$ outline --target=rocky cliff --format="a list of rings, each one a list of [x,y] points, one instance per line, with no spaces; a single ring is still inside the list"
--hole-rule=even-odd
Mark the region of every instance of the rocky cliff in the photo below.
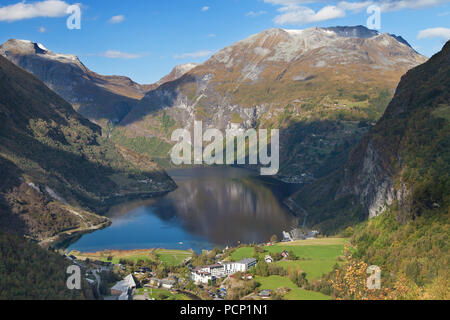
[[[405,223],[425,214],[429,216],[436,212],[448,212],[449,202],[449,180],[448,176],[450,160],[450,123],[450,42],[444,46],[442,51],[434,56],[427,62],[407,72],[403,77],[392,100],[383,116],[379,121],[351,152],[349,158],[344,167],[300,190],[291,200],[306,209],[308,223],[319,227],[328,232],[333,232],[343,227],[378,216],[388,211],[393,212],[397,221]]]
[[[444,198],[429,190],[432,186],[424,183],[431,179],[444,179],[436,176],[437,171],[448,176],[448,157],[449,129],[448,117],[450,109],[450,43],[447,43],[441,52],[432,58],[429,62],[411,70],[402,78],[395,95],[381,120],[354,150],[346,167],[344,180],[339,189],[338,196],[345,194],[356,195],[362,205],[368,209],[369,217],[373,217],[383,213],[392,203],[397,203],[405,216],[410,216],[413,212],[422,211],[414,206],[419,196],[425,196],[423,192],[431,192],[427,195],[432,197],[424,205],[431,208],[443,205]]]

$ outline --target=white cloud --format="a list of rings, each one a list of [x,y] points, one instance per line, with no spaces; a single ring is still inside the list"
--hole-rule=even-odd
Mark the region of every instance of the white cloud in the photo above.
[[[113,59],[128,59],[126,60],[134,59],[138,59],[144,57],[144,54],[125,53],[123,52],[111,50],[109,50],[105,52],[100,54],[100,56]]]
[[[216,34],[212,33],[210,34],[208,34],[207,37],[211,38],[216,37]]]
[[[288,24],[295,24],[299,25],[312,23],[329,20],[331,19],[340,18],[345,16],[345,10],[342,9],[336,6],[326,6],[316,12],[308,7],[300,6],[293,7],[283,7],[278,10],[281,14],[275,17],[274,22],[281,25]]]
[[[354,2],[342,1],[338,3],[338,7],[344,10],[352,11],[352,12],[356,13],[366,9],[371,5],[373,4],[373,1],[360,1]]]
[[[214,53],[210,50],[203,50],[201,51],[200,51],[189,53],[178,54],[174,55],[174,58],[177,59],[198,59],[207,57]]]
[[[0,8],[0,21],[12,22],[26,19],[30,19],[40,17],[52,17],[50,18],[61,17],[67,15],[66,11],[69,6],[69,4],[63,1],[57,0],[46,0],[38,2],[28,3],[25,1],[1,7]]]
[[[43,33],[45,33],[47,31],[46,28],[41,26],[41,27],[38,28],[38,32]]]
[[[445,3],[450,2],[449,0],[385,0],[381,1],[376,1],[376,3],[380,3],[382,11],[395,11],[407,9],[419,9],[436,6]]]
[[[446,41],[450,39],[450,29],[441,27],[439,28],[431,28],[420,31],[417,37],[419,39],[436,38],[440,38]]]
[[[257,17],[263,15],[264,15],[268,12],[264,11],[251,11],[247,13],[246,16],[251,17]]]
[[[382,11],[386,12],[391,11],[397,11],[407,9],[419,9],[436,6],[449,2],[450,0],[368,0],[346,1],[307,0],[264,0],[264,2],[277,6],[279,14],[274,18],[274,22],[278,24],[294,24],[299,25],[329,20],[338,18],[345,17],[348,12],[353,13],[357,13],[363,11],[371,5],[375,4],[380,6]],[[323,2],[324,6],[316,11],[305,5]]]
[[[124,20],[125,22],[125,17],[122,15],[117,15],[112,17],[111,17],[109,21],[109,23],[114,24],[118,24],[123,22]]]
[[[201,11],[205,12],[210,10],[210,7],[209,6],[205,6],[203,7],[202,7]]]

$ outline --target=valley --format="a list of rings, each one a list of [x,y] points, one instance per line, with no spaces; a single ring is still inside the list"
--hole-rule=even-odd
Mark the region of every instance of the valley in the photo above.
[[[29,280],[26,263],[46,265],[45,270],[32,273],[38,284],[45,283],[46,273],[54,275],[43,288],[42,298],[126,300],[330,300],[403,300],[448,299],[449,145],[450,41],[430,60],[421,55],[400,37],[359,26],[296,30],[272,28],[253,35],[215,52],[207,61],[176,66],[171,73],[152,84],[139,84],[124,76],[104,76],[89,70],[76,55],[55,53],[38,42],[10,39],[0,46],[0,264],[0,282],[9,289],[0,298],[37,299],[40,293]],[[251,129],[279,132],[279,169],[274,177],[261,177],[262,165],[176,165],[170,155],[173,146],[172,135],[178,128],[195,138],[199,120],[206,129],[217,129],[220,135],[231,129],[241,132]],[[64,289],[64,268],[73,263],[83,270],[83,291],[73,293]],[[372,290],[365,283],[369,265],[380,267],[383,289]],[[244,157],[252,145],[247,142]],[[230,150],[239,159],[239,150]]]

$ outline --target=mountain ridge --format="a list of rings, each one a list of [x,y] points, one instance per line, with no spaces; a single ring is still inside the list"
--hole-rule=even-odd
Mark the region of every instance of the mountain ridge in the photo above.
[[[206,126],[224,130],[236,125],[243,129],[258,127],[279,128],[283,130],[280,141],[288,141],[281,146],[284,150],[293,150],[294,155],[282,151],[281,179],[291,182],[307,182],[320,176],[321,167],[326,160],[320,159],[317,154],[307,159],[301,145],[289,142],[296,141],[304,142],[308,152],[317,153],[311,145],[311,140],[317,140],[316,144],[321,144],[320,138],[327,143],[324,157],[328,158],[342,140],[347,140],[349,144],[354,144],[369,126],[359,126],[359,121],[374,122],[381,116],[401,77],[406,71],[427,60],[407,45],[388,34],[381,34],[363,27],[337,29],[315,28],[301,30],[269,29],[237,42],[215,53],[210,59],[196,67],[177,80],[168,82],[149,92],[125,117],[116,128],[116,134],[129,145],[137,144],[143,139],[157,139],[164,150],[170,150],[170,130],[181,127],[191,130],[194,120],[202,120]],[[351,37],[355,34],[362,34],[363,38]],[[349,125],[340,126],[344,119]],[[345,33],[345,37],[338,34]]]
[[[108,122],[118,123],[148,91],[153,90],[165,82],[174,80],[183,75],[183,70],[189,70],[189,64],[177,66],[167,75],[154,84],[140,84],[125,76],[115,75],[102,75],[88,69],[76,55],[55,53],[41,44],[27,40],[11,39],[0,45],[0,54],[15,64],[34,74],[50,88],[70,102],[79,113],[105,128]]]

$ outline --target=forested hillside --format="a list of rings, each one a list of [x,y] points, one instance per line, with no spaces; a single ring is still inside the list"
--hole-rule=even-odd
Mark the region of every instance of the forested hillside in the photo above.
[[[93,299],[92,291],[85,281],[82,287],[85,290],[69,290],[66,285],[66,270],[69,264],[63,257],[58,254],[42,249],[37,245],[28,241],[17,235],[13,235],[0,232],[0,300],[10,299],[31,300],[68,300]]]
[[[142,196],[150,197],[173,190],[176,184],[151,159],[115,145],[101,137],[101,129],[74,111],[71,106],[32,75],[0,56],[0,158],[0,299],[71,299],[92,298],[88,284],[83,286],[85,292],[66,290],[66,272],[67,262],[58,254],[42,249],[36,242],[46,244],[64,234],[95,230],[109,224],[109,219],[97,215],[116,202]]]
[[[390,297],[401,299],[450,299],[448,282],[450,257],[449,253],[450,181],[450,41],[441,51],[426,63],[410,71],[403,77],[395,96],[381,120],[353,151],[344,171],[334,174],[335,181],[330,177],[328,190],[318,183],[313,190],[327,190],[328,198],[321,207],[330,209],[319,213],[311,219],[330,233],[359,220],[371,219],[345,231],[349,235],[353,233],[352,242],[354,248],[349,265],[338,273],[338,285],[344,277],[351,279],[358,263],[381,266],[383,287],[392,290]],[[356,298],[347,289],[337,285],[340,290],[335,293],[342,298]]]
[[[3,209],[0,218],[0,228],[9,231],[17,231],[37,240],[41,240],[71,229],[89,229],[102,224],[107,223],[107,219],[99,217],[92,213],[101,213],[113,202],[143,195],[149,196],[170,191],[175,187],[173,181],[147,157],[138,155],[124,148],[117,148],[107,140],[101,137],[101,129],[75,112],[71,106],[32,75],[17,67],[0,56],[0,141],[1,180],[0,199]]]

